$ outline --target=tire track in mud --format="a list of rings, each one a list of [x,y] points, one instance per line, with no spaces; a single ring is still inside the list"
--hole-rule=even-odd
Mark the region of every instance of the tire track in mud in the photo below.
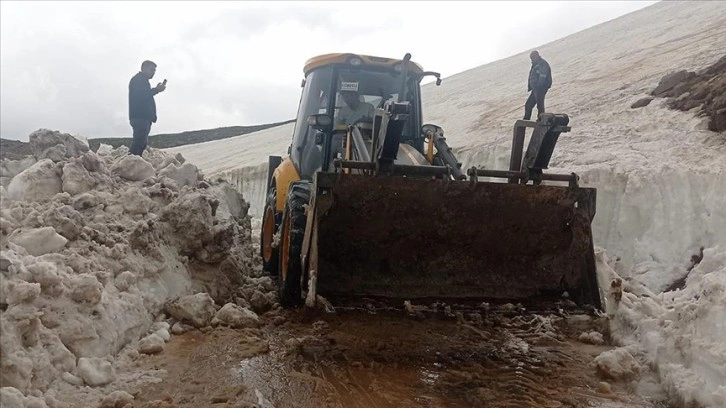
[[[277,387],[259,383],[280,406],[381,407],[580,407],[591,402],[605,406],[651,406],[628,395],[627,390],[617,390],[610,395],[597,392],[599,381],[591,364],[592,358],[607,347],[588,346],[566,340],[554,317],[532,316],[482,318],[479,314],[470,314],[467,319],[439,318],[415,319],[402,314],[370,315],[355,313],[323,318],[310,329],[291,322],[285,330],[291,337],[284,341],[279,350],[271,343],[272,357],[278,352],[295,357],[286,364],[292,370],[305,373],[304,380],[319,382],[314,393],[290,392],[288,396]],[[245,381],[254,383],[256,373],[265,369],[250,361]],[[588,318],[582,318],[587,328],[592,329],[596,322]],[[572,334],[577,337],[585,328],[577,327]],[[251,359],[265,360],[267,355]],[[318,397],[328,405],[319,405]],[[270,333],[271,340],[277,336]]]
[[[249,343],[233,330],[214,330],[207,334],[192,332],[173,339],[159,358],[165,360],[165,368],[194,360],[185,366],[184,375],[177,378],[172,371],[161,384],[154,386],[153,395],[159,395],[159,389],[176,390],[167,399],[180,407],[204,406],[199,403],[214,398],[227,403],[213,406],[260,406],[281,408],[338,407],[453,407],[661,407],[643,399],[627,384],[616,383],[603,388],[592,364],[592,358],[611,347],[588,345],[572,340],[584,331],[604,329],[604,321],[585,316],[574,316],[566,319],[557,316],[472,313],[457,313],[446,316],[434,314],[411,316],[403,312],[374,314],[353,312],[319,315],[311,322],[306,320],[302,312],[277,310],[266,314],[262,320],[268,323],[258,334],[270,347],[255,347],[258,352],[229,356],[229,349]],[[194,397],[185,394],[183,382],[195,377]],[[194,346],[184,345],[184,338],[192,338]],[[239,405],[244,397],[251,405]],[[204,367],[217,364],[214,371]],[[255,396],[264,396],[264,400],[255,401]]]

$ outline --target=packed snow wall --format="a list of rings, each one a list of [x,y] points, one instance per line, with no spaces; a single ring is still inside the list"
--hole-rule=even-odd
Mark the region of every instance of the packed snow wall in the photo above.
[[[684,112],[670,110],[665,99],[658,98],[645,107],[634,109],[630,105],[651,93],[665,75],[682,69],[697,71],[704,70],[723,56],[723,43],[726,39],[726,4],[718,2],[679,3],[663,2],[539,47],[540,54],[553,66],[554,85],[547,95],[547,107],[553,112],[569,114],[572,131],[561,136],[552,158],[549,171],[579,174],[582,185],[598,189],[597,214],[593,225],[596,245],[606,248],[613,259],[617,259],[617,271],[625,274],[637,264],[658,265],[673,273],[684,273],[692,256],[704,248],[726,243],[726,228],[721,204],[726,188],[725,172],[726,136],[708,130],[706,119],[698,117],[700,107]],[[472,166],[500,169],[508,168],[513,123],[523,115],[530,51],[525,52],[445,78],[441,87],[428,84],[422,86],[424,121],[442,126],[449,143],[465,168]],[[250,204],[250,215],[259,218],[265,197],[268,154],[285,156],[292,136],[294,123],[221,141],[168,149],[172,153],[181,152],[207,174],[222,176],[236,186]]]

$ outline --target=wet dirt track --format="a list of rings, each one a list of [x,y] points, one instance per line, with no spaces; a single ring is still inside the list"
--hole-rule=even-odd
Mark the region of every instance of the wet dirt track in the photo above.
[[[136,395],[137,407],[147,401],[165,399],[163,406],[195,407],[372,407],[663,407],[641,399],[627,384],[614,383],[604,389],[592,363],[593,358],[610,347],[583,344],[575,340],[579,334],[603,324],[590,317],[579,316],[566,319],[536,315],[515,316],[470,314],[458,315],[410,316],[403,312],[370,314],[361,311],[318,315],[312,319],[303,318],[303,312],[278,310],[265,314],[263,328],[258,330],[235,330],[220,328],[204,333],[197,330],[173,337],[163,353],[144,359],[140,368],[168,370],[163,382],[143,389]]]

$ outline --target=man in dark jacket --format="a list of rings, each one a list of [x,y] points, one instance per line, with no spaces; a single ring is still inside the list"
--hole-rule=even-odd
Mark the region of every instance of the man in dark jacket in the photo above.
[[[129,84],[129,115],[130,123],[133,129],[133,140],[130,149],[130,154],[141,156],[147,145],[151,124],[156,122],[157,119],[154,95],[165,90],[165,86],[166,80],[162,83],[157,84],[155,88],[150,87],[149,80],[154,76],[156,69],[156,63],[147,60],[142,63],[140,72],[133,76]]]
[[[538,51],[531,51],[530,56],[532,64],[529,74],[528,83],[528,89],[531,93],[525,104],[525,111],[524,120],[530,120],[533,108],[537,105],[538,116],[545,112],[545,96],[552,83],[552,79],[551,70],[549,64],[539,55]]]

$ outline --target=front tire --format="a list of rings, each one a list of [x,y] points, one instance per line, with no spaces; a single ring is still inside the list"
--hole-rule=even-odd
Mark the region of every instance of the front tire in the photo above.
[[[263,214],[263,220],[261,228],[260,249],[261,255],[263,262],[263,269],[275,278],[278,274],[279,258],[279,245],[274,245],[274,237],[280,227],[280,223],[282,218],[282,214],[276,212],[276,190],[273,186],[268,194]]]
[[[301,254],[307,218],[305,211],[305,205],[309,204],[310,198],[310,183],[298,183],[292,185],[289,191],[285,208],[282,218],[279,252],[278,283],[278,292],[281,305],[287,309],[302,305],[302,286],[303,266],[301,260]]]

